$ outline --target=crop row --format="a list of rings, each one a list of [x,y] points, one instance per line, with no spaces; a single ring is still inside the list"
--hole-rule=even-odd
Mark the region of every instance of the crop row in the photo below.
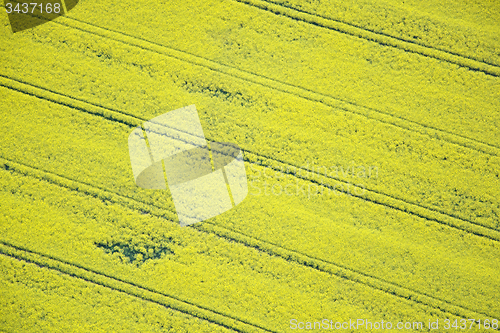
[[[52,87],[64,87],[56,97],[81,105],[75,98],[103,105],[135,116],[121,121],[124,128],[172,109],[195,103],[200,111],[206,135],[210,140],[236,142],[247,151],[264,153],[268,158],[281,160],[293,166],[331,171],[337,167],[345,171],[360,166],[375,166],[379,170],[377,178],[368,177],[362,180],[366,189],[378,192],[470,222],[492,228],[498,228],[500,179],[498,157],[436,137],[431,137],[389,124],[288,94],[276,92],[215,72],[172,59],[167,64],[161,55],[140,50],[138,57],[158,62],[146,70],[129,70],[127,80],[119,79],[119,69],[135,60],[124,52],[134,48],[116,43],[114,53],[121,53],[116,62],[107,64],[98,58],[85,58],[71,71],[84,70],[90,60],[95,72],[88,72],[82,77],[67,72],[62,76],[54,72],[50,80]],[[42,83],[28,71],[27,81],[43,87],[50,84]],[[53,67],[52,59],[64,58],[64,54],[37,60],[49,62],[46,67]],[[12,71],[20,68],[13,59],[11,69],[5,68],[13,78],[18,77]],[[355,181],[351,171],[339,174],[343,180]],[[121,166],[124,174],[128,173],[128,165],[122,158],[117,165]],[[120,82],[116,89],[100,82]],[[91,42],[82,32],[80,43]],[[77,49],[73,54],[67,53],[68,61],[78,55]],[[58,55],[60,44],[56,44],[51,51]],[[126,146],[123,140],[115,148],[123,150]],[[100,88],[86,89],[93,82]],[[91,170],[77,170],[88,175]],[[45,53],[51,49],[45,46]]]
[[[119,4],[111,1],[90,6],[81,6],[78,12],[70,13],[69,17],[77,20],[65,18],[60,22],[79,28],[88,29],[82,21],[138,39],[196,56],[224,65],[355,104],[370,108],[397,118],[404,119],[500,147],[500,139],[495,135],[498,122],[499,77],[489,76],[439,60],[387,46],[371,41],[329,30],[270,13],[236,2],[199,3],[192,0],[170,3],[168,7],[160,3],[139,7],[131,1]],[[122,52],[108,44],[95,39],[92,46],[77,39],[75,44],[66,32],[64,39],[66,43],[84,51],[94,50],[109,60],[121,57]],[[148,56],[142,63],[144,67],[159,63]],[[134,53],[130,53],[136,62],[141,58]],[[115,17],[103,24],[103,17]],[[145,20],[151,23],[147,27],[139,23]],[[134,11],[126,9],[129,4]],[[77,47],[82,44],[90,48]]]
[[[488,313],[495,308],[494,290],[499,282],[490,277],[488,285],[482,284],[486,276],[494,276],[496,252],[499,243],[459,231],[379,205],[341,193],[323,196],[301,192],[289,196],[282,192],[277,193],[276,184],[283,188],[297,181],[297,188],[309,189],[311,180],[271,173],[253,163],[247,168],[251,191],[247,199],[234,210],[214,220],[217,224],[292,250],[358,271],[467,308]],[[171,211],[173,207],[168,194],[136,189],[130,173],[126,144],[129,128],[125,125],[22,94],[2,89],[6,101],[14,101],[19,109],[37,111],[18,113],[3,122],[11,136],[4,146],[3,156],[78,181],[157,205]],[[144,251],[137,251],[131,261],[124,245],[131,241],[120,231],[120,237],[96,243],[101,250],[121,261],[138,264],[147,256],[148,248],[167,248],[165,244],[143,244]],[[105,214],[112,220],[120,221],[113,209]],[[270,192],[265,193],[262,186],[267,180]],[[470,290],[476,290],[476,296],[469,296]],[[17,148],[8,146],[9,142],[15,143]],[[255,193],[255,187],[262,189],[260,193]],[[116,248],[110,252],[102,249]],[[165,253],[176,252],[170,248]],[[44,139],[38,141],[32,135]],[[154,199],[147,198],[154,193]],[[434,281],[430,285],[424,281]],[[92,214],[93,219],[99,214]]]
[[[495,294],[500,284],[497,277],[499,242],[448,227],[438,221],[416,216],[415,211],[402,212],[370,199],[377,194],[473,225],[498,232],[500,187],[498,155],[413,131],[369,117],[254,83],[220,71],[190,63],[183,49],[213,60],[221,66],[228,64],[272,78],[279,86],[296,85],[372,107],[425,124],[430,131],[435,128],[472,138],[493,148],[498,147],[495,108],[498,104],[498,80],[481,74],[458,70],[450,65],[402,53],[296,23],[248,14],[228,15],[233,5],[201,7],[195,14],[185,2],[174,11],[160,5],[142,6],[118,19],[106,22],[114,29],[175,47],[178,57],[114,40],[79,29],[88,25],[65,17],[58,21],[73,26],[61,26],[57,21],[21,35],[2,34],[0,46],[5,62],[1,62],[0,95],[5,113],[0,127],[5,135],[1,140],[0,157],[31,166],[41,173],[121,196],[125,200],[136,200],[174,221],[174,207],[167,193],[136,189],[128,160],[127,137],[132,128],[144,120],[188,104],[196,103],[208,140],[234,142],[244,149],[251,193],[239,207],[199,227],[180,230],[174,223],[79,193],[75,194],[42,181],[2,171],[3,239],[119,276],[265,327],[284,329],[290,316],[306,319],[328,316],[346,318],[364,315],[374,319],[389,313],[392,319],[411,319],[445,315],[436,308],[452,309],[456,312],[500,316]],[[284,249],[284,253],[298,253],[377,282],[409,290],[409,301],[387,294],[365,282],[342,279],[317,269],[318,265],[298,265],[272,253],[263,253],[243,242],[237,244],[197,230],[210,230],[211,226],[228,229]],[[79,14],[99,25],[103,15],[112,16],[111,7],[87,8],[83,2]],[[131,28],[134,20],[154,17],[152,13],[171,23],[152,22],[155,39],[141,27]],[[431,81],[408,80],[425,67],[433,77]],[[340,185],[358,184],[355,198]],[[289,169],[287,174],[272,169],[278,165]],[[334,73],[321,65],[344,69]],[[327,193],[320,184],[337,189]],[[332,46],[325,52],[316,43]],[[384,99],[393,92],[395,102]],[[378,78],[368,83],[362,76]],[[427,296],[427,303],[414,302]],[[400,83],[387,81],[398,76]],[[454,113],[460,105],[460,118]],[[31,235],[39,235],[35,244]]]
[[[246,322],[273,330],[282,330],[288,326],[288,317],[301,320],[326,317],[344,319],[360,316],[373,319],[382,317],[397,320],[445,316],[441,312],[421,304],[412,305],[412,302],[372,288],[263,253],[249,247],[189,228],[180,228],[170,221],[131,210],[108,200],[102,200],[51,184],[43,180],[3,170],[0,179],[2,183],[2,241],[62,259],[67,262],[115,277],[188,303]],[[117,247],[117,253],[111,254],[95,244],[112,245],[125,242],[138,256],[147,246],[167,247],[171,250],[158,258],[140,259],[136,257],[132,263]]]
[[[473,4],[458,3],[449,1],[436,2],[408,1],[397,3],[393,1],[378,1],[366,0],[349,3],[333,0],[317,2],[305,2],[297,0],[237,0],[247,4],[275,11],[282,12],[286,9],[292,9],[297,13],[310,13],[312,19],[320,17],[343,24],[346,30],[358,28],[364,31],[364,35],[376,41],[383,42],[387,41],[387,37],[393,37],[394,40],[405,41],[411,44],[423,46],[429,50],[425,53],[431,54],[436,50],[441,50],[451,55],[456,55],[463,58],[462,63],[469,63],[468,59],[473,59],[496,67],[500,66],[500,61],[497,50],[499,45],[498,34],[500,32],[497,23],[500,18],[498,11],[490,1],[479,1]]]
[[[27,332],[54,331],[77,332],[157,332],[186,332],[190,331],[201,332],[233,332],[222,327],[156,304],[134,297],[91,283],[61,274],[52,270],[2,255],[0,257],[0,302],[1,306],[0,315],[0,329],[12,332]]]

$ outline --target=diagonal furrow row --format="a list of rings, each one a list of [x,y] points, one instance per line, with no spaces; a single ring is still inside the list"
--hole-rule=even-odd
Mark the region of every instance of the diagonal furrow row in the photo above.
[[[423,218],[424,219],[446,225],[481,237],[485,237],[495,241],[500,241],[500,231],[492,227],[483,225],[473,221],[465,219],[455,214],[449,213],[443,210],[425,206],[411,201],[404,198],[400,198],[390,194],[384,193],[376,189],[364,188],[370,195],[364,196],[354,193],[346,194],[370,202],[381,205]],[[284,169],[292,167],[296,170],[301,170],[306,173],[315,175],[311,178],[295,173],[290,175],[313,183],[331,190],[335,190],[337,183],[349,184],[354,188],[361,190],[359,186],[351,184],[345,180],[304,168],[300,166],[292,165],[284,161],[271,157],[245,150],[246,154],[251,154],[266,162],[264,164],[257,164],[259,165],[273,170],[273,171],[282,173]],[[324,178],[328,179],[336,183],[324,184]],[[322,181],[315,180],[316,177],[323,177]],[[275,165],[270,164],[275,162]],[[250,163],[253,162],[246,160]]]
[[[176,59],[185,62],[204,67],[219,73],[236,78],[291,95],[297,96],[306,100],[316,102],[386,124],[425,135],[432,138],[436,138],[453,144],[472,149],[494,156],[500,156],[500,147],[468,137],[414,121],[394,116],[388,113],[317,92],[310,89],[233,67],[197,55],[182,51],[121,32],[98,26],[73,18],[63,17],[62,19],[53,22],[75,29],[128,45]]]
[[[203,224],[190,226],[202,232],[216,235],[230,241],[237,242],[261,252],[309,267],[313,269],[353,281],[415,303],[422,304],[462,318],[473,318],[475,313],[494,318],[487,314],[458,305],[397,284],[329,261],[315,258],[303,253],[285,248],[281,246],[219,225],[206,220]],[[111,201],[133,210],[145,212],[157,217],[164,218],[170,221],[175,221],[175,213],[171,211],[165,212],[165,208],[131,198],[106,190],[65,178],[44,170],[29,166],[0,157],[0,161],[3,160],[4,167],[10,171],[19,173],[26,176],[44,180],[55,185],[98,198],[104,201]]]
[[[436,48],[420,43],[378,32],[348,22],[344,22],[313,13],[298,9],[288,5],[279,4],[275,2],[267,0],[233,0],[238,2],[298,21],[304,22],[310,24],[377,43],[384,46],[392,47],[423,56],[451,63],[474,71],[478,71],[496,77],[500,77],[500,66],[468,56]]]
[[[238,332],[254,332],[258,331],[275,332],[268,329],[230,316],[195,304],[147,287],[139,285],[133,282],[118,278],[105,273],[96,271],[77,264],[73,263],[12,244],[6,241],[0,240],[0,253],[24,261],[36,264],[41,267],[45,267],[86,281],[95,284],[139,298],[143,300],[155,303],[210,322]]]
[[[403,198],[399,198],[389,194],[374,189],[366,188],[368,195],[364,196],[353,193],[351,195],[363,200],[384,206],[417,216],[424,219],[458,229],[465,232],[496,241],[500,241],[500,232],[494,228],[480,224],[476,222],[462,218],[456,215],[440,210],[422,205]],[[87,113],[100,116],[111,121],[117,121],[132,127],[138,126],[142,123],[143,119],[120,112],[116,111],[75,99],[69,96],[47,91],[43,88],[37,87],[8,78],[7,80],[0,80],[0,85],[5,87],[11,89],[72,108]],[[291,176],[298,178],[332,189],[338,183],[347,184],[345,180],[316,172],[312,172],[291,164],[285,161],[276,160],[275,158],[243,149],[246,154],[251,154],[259,158],[265,160],[264,164],[253,162],[255,164],[272,169],[278,172],[282,172],[283,168],[271,163],[277,163],[285,166],[303,170],[318,176],[323,177],[334,183],[328,184],[321,184],[313,179],[295,174]],[[246,162],[252,163],[246,156]],[[6,77],[0,75],[0,79]]]
[[[407,130],[434,137],[438,136],[441,140],[498,157],[500,148],[493,145],[412,121],[395,117],[389,114],[261,75],[242,70],[130,35],[70,18],[64,18],[56,23],[160,54],[207,68],[211,70],[272,89],[337,108]],[[343,265],[317,258],[208,221],[191,227],[201,232],[213,234],[224,239],[242,244],[248,247],[291,262],[346,279],[418,304],[422,304],[456,316],[472,318],[479,314],[490,317],[486,314],[433,296]],[[128,281],[44,254],[35,252],[0,240],[0,253],[66,274],[173,309],[239,332],[272,331],[264,327],[174,297]],[[445,61],[498,77],[498,67],[475,59],[400,39],[316,15],[277,5],[270,1],[250,0],[234,0],[297,20],[425,56]],[[106,200],[111,200],[133,210],[147,211],[152,215],[175,221],[175,209],[159,206],[91,184],[81,182],[5,158],[1,158],[6,169],[50,182],[56,185]],[[428,220],[496,241],[500,241],[500,231],[437,209],[428,207],[372,189],[366,189],[370,192],[367,197],[351,194],[359,199],[401,211]],[[80,99],[19,80],[0,75],[0,86],[73,109],[102,117],[113,122],[118,122],[132,127],[140,125],[145,120],[132,114]],[[312,172],[276,158],[245,150],[247,156],[244,161],[277,171],[282,172],[281,164]],[[347,183],[341,179],[313,172],[327,178],[330,183],[317,185],[331,188],[332,183]],[[316,180],[294,174],[296,177],[311,182]],[[255,160],[264,160],[264,165],[255,162]]]

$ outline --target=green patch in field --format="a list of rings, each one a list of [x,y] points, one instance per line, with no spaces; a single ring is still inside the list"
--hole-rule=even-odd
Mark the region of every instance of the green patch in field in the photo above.
[[[123,262],[128,262],[139,266],[148,260],[159,259],[163,258],[169,254],[175,254],[171,248],[157,244],[148,244],[142,243],[133,245],[128,242],[121,240],[116,240],[109,243],[103,242],[99,242],[95,243],[96,246],[104,250],[105,253],[115,255]]]

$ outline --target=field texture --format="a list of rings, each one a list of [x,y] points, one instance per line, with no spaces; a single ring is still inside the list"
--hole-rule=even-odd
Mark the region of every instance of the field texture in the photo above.
[[[13,33],[3,6],[0,26],[0,332],[201,332],[392,331],[419,332],[479,332],[499,330],[500,321],[500,5],[498,1],[429,1],[252,0],[82,1],[68,14],[31,29]],[[207,141],[236,143],[243,151],[249,191],[244,201],[222,215],[181,228],[170,192],[137,188],[132,172],[127,139],[134,128],[157,116],[195,103]],[[348,323],[359,320],[365,325],[354,327]],[[365,322],[386,326],[369,328]]]

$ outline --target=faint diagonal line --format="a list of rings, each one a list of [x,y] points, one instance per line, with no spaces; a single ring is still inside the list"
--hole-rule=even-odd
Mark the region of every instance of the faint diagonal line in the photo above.
[[[423,218],[427,220],[458,229],[459,230],[496,241],[500,241],[500,231],[494,228],[472,221],[463,218],[455,214],[451,214],[445,211],[438,210],[435,208],[429,207],[401,198],[372,189],[366,188],[365,190],[369,193],[381,198],[369,198],[352,193],[350,195],[359,199],[381,205]],[[79,100],[77,106],[73,106],[71,96],[63,95],[59,95],[51,92],[50,94],[66,97],[67,101],[59,101],[57,96],[50,97],[44,96],[44,89],[39,87],[34,88],[41,90],[37,93],[31,92],[27,92],[21,87],[15,87],[0,81],[0,85],[5,87],[22,93],[26,93],[42,99],[57,103],[76,110],[103,117],[108,120],[117,121],[131,127],[135,127],[141,124],[142,119],[127,115],[126,118],[121,119],[122,113],[116,114],[113,110],[108,110],[101,106],[98,109],[88,108],[86,102]],[[311,171],[305,169],[277,159],[250,151],[242,149],[245,153],[249,153],[266,159],[304,170],[309,172]],[[314,172],[315,175],[323,177],[348,185],[348,181]],[[314,180],[304,177],[299,177],[295,174],[294,177],[300,178],[320,185],[324,185]],[[383,201],[387,199],[393,201],[391,204]],[[254,163],[266,167],[270,167],[265,165]],[[27,86],[31,86],[30,84],[22,83]],[[280,172],[276,167],[274,170]],[[5,76],[0,76],[6,78]]]
[[[380,32],[347,22],[335,19],[322,15],[299,9],[290,5],[280,4],[274,1],[266,0],[233,0],[268,12],[323,28],[360,38],[386,46],[393,47],[408,52],[458,65],[473,71],[478,71],[496,77],[500,77],[500,66],[496,64],[458,53],[430,46],[425,44]]]
[[[358,271],[349,267],[313,257],[298,251],[288,249],[281,246],[208,221],[189,227],[205,233],[214,234],[231,242],[236,242],[259,251],[294,262],[307,267],[353,281],[398,297],[431,307],[463,318],[473,318],[475,314],[481,314],[493,318],[493,316],[432,296],[425,293],[408,288],[381,278]],[[95,197],[104,197],[109,200],[117,203],[132,210],[139,211],[135,205],[130,205],[131,200],[150,208],[163,208],[154,204],[146,203],[136,199],[131,199],[107,190],[103,190],[87,184],[78,185],[79,181],[69,180],[73,184],[68,183],[68,179],[55,175],[50,172],[0,157],[0,160],[8,161],[9,169],[25,176],[43,180],[60,187]],[[156,213],[147,208],[143,210],[154,216],[165,218],[163,213]],[[104,196],[98,192],[107,192]],[[126,199],[125,203],[119,198]]]
[[[463,137],[463,138],[474,141],[473,139],[468,139],[470,138]],[[498,147],[490,145],[491,147],[495,148],[499,148]],[[485,153],[490,154],[492,153],[485,152]],[[271,88],[275,89],[276,88],[270,87]],[[490,144],[484,143],[487,145],[488,145]],[[497,154],[493,154],[491,155],[495,155]],[[114,121],[115,121],[117,120],[112,120]],[[129,44],[132,45],[134,44]],[[286,92],[288,91],[283,91]],[[108,38],[107,36],[106,38]],[[182,58],[181,60],[183,60]],[[186,61],[185,59],[184,61]],[[113,119],[109,119],[111,120]],[[392,125],[394,125],[393,123]],[[396,124],[395,126],[397,126]],[[452,134],[451,132],[450,134]],[[455,135],[454,133],[453,135]],[[480,141],[479,143],[481,143]],[[475,149],[474,147],[473,149]]]
[[[82,266],[82,265],[65,260],[20,246],[0,239],[1,244],[14,250],[12,254],[0,247],[0,253],[25,261],[29,262],[81,279],[91,283],[99,285],[151,302],[168,307],[178,311],[238,332],[249,332],[248,326],[267,332],[276,332],[220,312],[196,304],[142,285]],[[170,302],[162,302],[146,296],[134,289],[162,296],[171,300]],[[133,288],[128,291],[124,288],[117,287],[112,285],[111,281],[119,284],[123,284]],[[32,255],[29,259],[23,252]],[[46,259],[46,262],[42,261],[39,257]],[[99,281],[96,276],[104,278]],[[63,265],[58,267],[55,262]],[[229,319],[229,322],[222,319],[224,318]]]
[[[441,140],[464,147],[472,149],[494,156],[500,156],[500,148],[492,144],[434,127],[430,125],[420,123],[415,121],[394,116],[389,113],[357,104],[353,102],[316,92],[310,89],[240,69],[224,64],[184,51],[179,50],[124,33],[107,28],[101,27],[73,18],[63,17],[65,24],[58,20],[53,22],[75,29],[119,42],[130,46],[139,48],[209,69],[239,79],[311,101],[316,102],[386,124],[422,134],[432,138]],[[71,20],[78,23],[71,24]],[[76,26],[79,24],[86,27]]]

